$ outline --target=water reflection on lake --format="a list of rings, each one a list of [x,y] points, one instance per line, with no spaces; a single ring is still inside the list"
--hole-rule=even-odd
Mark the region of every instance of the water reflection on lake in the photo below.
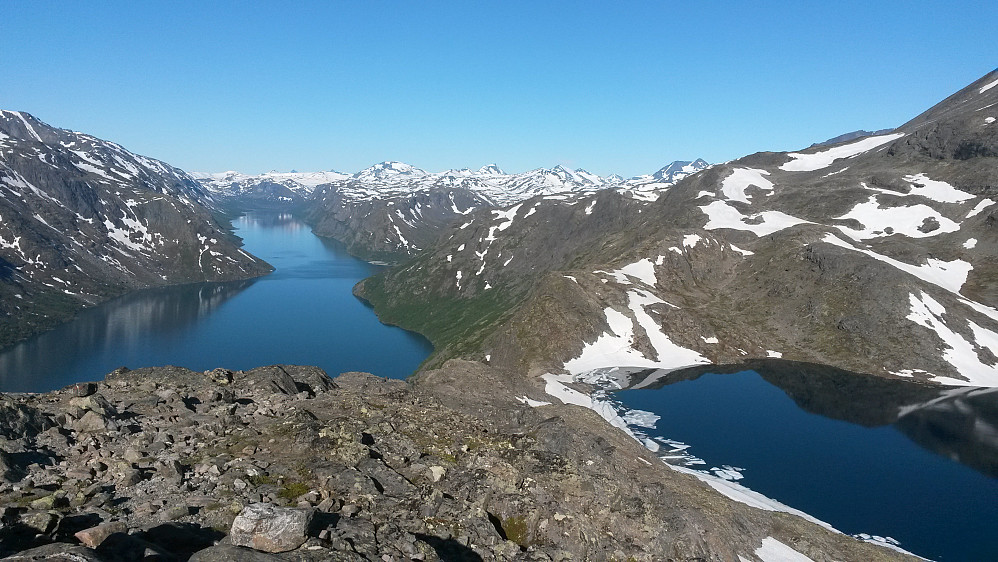
[[[246,249],[277,267],[273,274],[250,281],[188,285],[140,291],[82,312],[71,322],[0,352],[0,391],[45,391],[83,380],[97,380],[118,366],[139,367],[171,364],[201,370],[222,366],[238,370],[278,363],[319,365],[332,375],[353,369],[401,379],[414,371],[432,349],[423,337],[381,324],[371,310],[351,295],[353,284],[378,271],[377,267],[351,257],[337,242],[316,238],[307,226],[288,213],[250,213],[234,221],[237,234],[244,238]]]
[[[825,521],[846,533],[865,533],[894,537],[909,551],[938,560],[990,560],[998,555],[998,429],[998,389],[931,387],[852,374],[827,367],[776,361],[730,368],[697,369],[671,373],[636,369],[616,371],[613,376],[624,389],[611,395],[625,409],[645,410],[661,416],[653,429],[634,428],[663,443],[672,439],[689,445],[687,461],[695,468],[741,479],[739,483]],[[725,466],[741,469],[726,473]]]

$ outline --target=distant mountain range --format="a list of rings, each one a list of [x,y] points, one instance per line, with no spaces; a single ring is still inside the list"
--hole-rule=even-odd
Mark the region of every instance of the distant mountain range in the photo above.
[[[653,201],[666,189],[681,179],[709,167],[706,161],[700,159],[693,161],[673,162],[654,173],[626,180],[616,175],[602,177],[582,169],[572,170],[559,165],[549,169],[538,169],[518,174],[507,174],[495,163],[476,170],[464,169],[430,173],[403,162],[383,162],[351,175],[338,172],[292,173],[274,172],[253,176],[232,172],[196,175],[199,180],[218,200],[237,207],[303,208],[317,234],[335,238],[345,243],[351,252],[367,259],[390,262],[404,261],[432,245],[442,229],[461,217],[481,208],[500,208],[537,196],[574,197],[607,189],[613,189],[645,201]]]
[[[207,174],[193,174],[210,192],[220,197],[253,198],[265,199],[263,193],[276,193],[275,186],[286,187],[285,197],[293,194],[304,200],[317,187],[323,185],[345,186],[352,197],[363,199],[374,197],[392,196],[439,188],[464,188],[475,192],[497,206],[512,204],[533,196],[569,192],[584,192],[610,188],[648,192],[670,186],[680,179],[708,167],[709,163],[699,160],[674,162],[651,174],[625,179],[618,175],[602,177],[580,168],[575,170],[559,165],[549,169],[541,168],[518,174],[507,174],[496,163],[477,169],[452,169],[441,172],[428,172],[405,163],[392,161],[382,162],[353,174],[334,171],[322,172],[272,172],[256,175],[248,175],[233,171]]]

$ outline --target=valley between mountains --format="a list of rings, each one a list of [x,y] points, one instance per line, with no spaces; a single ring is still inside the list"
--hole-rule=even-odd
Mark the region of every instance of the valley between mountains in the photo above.
[[[760,152],[726,163],[675,162],[652,174],[627,179],[560,167],[509,175],[497,166],[430,173],[400,162],[384,162],[358,173],[191,174],[85,134],[54,128],[23,112],[0,111],[0,343],[6,346],[70,318],[78,311],[135,289],[182,283],[250,279],[273,269],[246,251],[226,227],[227,218],[247,209],[277,209],[304,217],[317,235],[337,239],[359,258],[393,266],[353,288],[384,321],[426,335],[435,351],[404,384],[354,373],[331,379],[316,368],[281,366],[203,372],[157,366],[115,371],[99,383],[42,394],[4,395],[0,404],[3,524],[0,528],[0,554],[23,560],[112,559],[270,560],[896,560],[916,558],[882,537],[851,537],[812,517],[726,480],[660,462],[656,444],[642,438],[594,396],[595,389],[638,388],[775,358],[789,369],[827,368],[929,388],[998,386],[998,74],[995,70],[894,130],[840,138],[793,153]],[[281,523],[279,540],[266,534],[282,516],[303,524]],[[248,519],[260,522],[245,538]]]

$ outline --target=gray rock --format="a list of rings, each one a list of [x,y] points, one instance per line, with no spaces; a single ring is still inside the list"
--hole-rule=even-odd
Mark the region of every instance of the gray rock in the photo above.
[[[266,552],[283,552],[295,549],[304,544],[307,538],[306,534],[313,514],[312,509],[283,508],[264,503],[258,503],[245,507],[233,522],[230,533],[230,539],[233,545],[249,547]]]
[[[189,562],[269,562],[282,560],[282,558],[254,550],[237,546],[229,545],[218,545],[196,552],[189,560]]]
[[[100,433],[107,430],[107,420],[95,411],[89,410],[80,419],[75,422],[73,426],[76,431],[82,433]]]
[[[60,515],[55,511],[34,511],[22,514],[19,519],[19,522],[37,533],[46,534],[52,531],[60,519]]]
[[[54,543],[22,551],[5,558],[4,561],[17,562],[39,561],[50,562],[102,562],[102,560],[94,551],[84,547],[62,543]]]

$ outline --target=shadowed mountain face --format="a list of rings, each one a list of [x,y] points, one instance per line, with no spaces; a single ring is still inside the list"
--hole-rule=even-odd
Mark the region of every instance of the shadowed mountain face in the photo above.
[[[482,359],[520,370],[582,372],[611,365],[670,369],[708,363],[723,364],[768,357],[831,365],[854,372],[956,385],[998,386],[998,158],[992,154],[998,147],[998,72],[991,73],[891,133],[788,153],[758,153],[699,172],[662,191],[654,202],[604,192],[580,197],[539,196],[507,209],[475,214],[470,221],[444,232],[435,251],[358,288],[388,320],[437,336],[438,361],[453,356]],[[436,328],[436,322],[488,318],[458,336]],[[416,314],[407,303],[417,297],[434,302],[434,317]]]
[[[79,309],[138,288],[190,282],[244,279],[271,271],[268,265],[240,250],[238,241],[222,228],[211,215],[212,198],[204,188],[185,173],[162,162],[131,153],[116,144],[80,133],[54,128],[25,113],[0,110],[0,326],[0,347],[65,319]]]

